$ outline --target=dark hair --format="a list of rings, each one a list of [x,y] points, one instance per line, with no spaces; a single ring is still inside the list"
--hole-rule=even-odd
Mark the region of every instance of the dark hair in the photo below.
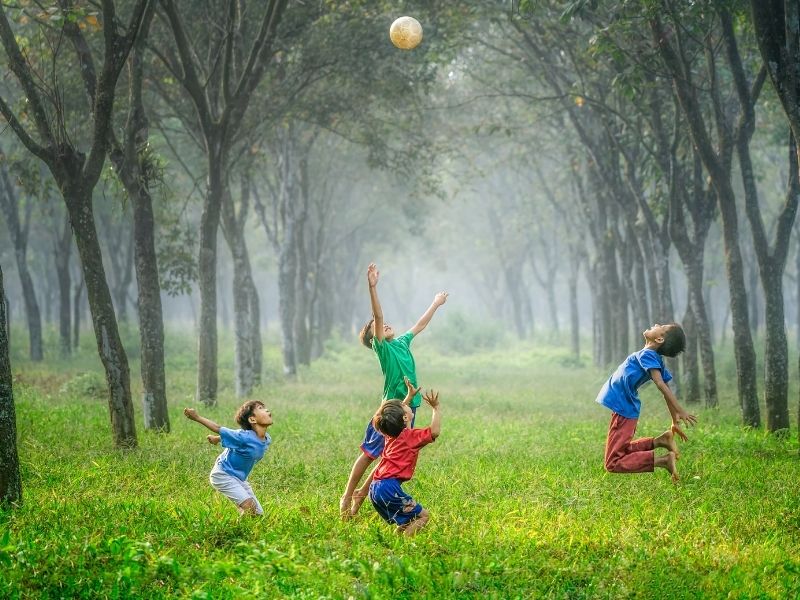
[[[656,350],[659,354],[669,357],[674,357],[685,350],[686,343],[686,339],[684,331],[678,323],[667,324],[664,334],[664,340],[660,347]]]
[[[249,421],[249,418],[257,407],[266,407],[263,402],[256,400],[249,400],[242,405],[237,411],[235,417],[235,421],[240,425],[242,429],[251,430],[252,427]]]
[[[373,426],[380,432],[390,437],[396,437],[405,429],[406,425],[404,420],[405,412],[402,401],[398,400],[390,400],[383,403],[373,418]]]
[[[362,344],[369,349],[372,349],[372,340],[374,336],[373,325],[374,317],[367,322],[361,330],[359,334],[359,338]]]

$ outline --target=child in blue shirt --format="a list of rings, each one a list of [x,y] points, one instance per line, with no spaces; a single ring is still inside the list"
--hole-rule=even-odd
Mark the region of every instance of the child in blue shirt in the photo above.
[[[199,415],[195,408],[184,408],[184,416],[203,425],[218,435],[208,435],[207,440],[213,444],[221,444],[224,450],[217,458],[209,476],[211,486],[235,503],[240,514],[263,515],[263,510],[247,479],[254,465],[263,457],[271,442],[267,429],[273,422],[271,413],[262,402],[255,400],[246,401],[238,410],[234,418],[242,428],[235,430],[222,427],[208,419]]]
[[[599,391],[596,401],[612,411],[605,451],[605,467],[608,472],[623,473],[653,472],[656,466],[670,471],[673,481],[679,480],[675,461],[679,455],[674,434],[686,440],[686,436],[679,426],[680,421],[693,426],[697,421],[697,417],[686,412],[680,405],[667,384],[673,377],[664,365],[663,356],[674,357],[685,349],[685,333],[679,324],[674,323],[666,325],[655,324],[643,333],[645,344],[642,349],[628,356]],[[665,400],[672,419],[672,427],[656,438],[641,438],[633,440],[640,412],[641,403],[638,394],[638,389],[651,379],[655,383]],[[653,448],[666,448],[667,454],[656,457]]]

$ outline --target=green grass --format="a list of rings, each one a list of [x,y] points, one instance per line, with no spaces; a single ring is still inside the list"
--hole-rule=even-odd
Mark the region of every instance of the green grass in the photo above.
[[[290,384],[281,381],[279,352],[273,343],[267,346],[265,384],[256,394],[274,410],[273,446],[252,473],[251,482],[267,514],[261,519],[238,519],[233,506],[206,483],[217,449],[204,442],[207,431],[179,414],[194,394],[194,341],[173,333],[168,342],[168,380],[172,434],[139,433],[140,448],[123,453],[112,448],[106,401],[80,392],[89,372],[100,371],[88,335],[81,356],[36,366],[14,355],[15,389],[24,503],[0,515],[0,597],[47,598],[215,598],[648,598],[795,598],[800,596],[800,467],[795,430],[787,440],[740,428],[730,379],[724,382],[721,409],[699,412],[700,422],[682,446],[681,482],[674,486],[665,472],[629,476],[604,474],[601,463],[609,413],[592,402],[607,373],[588,366],[571,366],[562,349],[522,346],[466,357],[441,356],[421,340],[415,351],[421,383],[441,389],[444,428],[440,440],[423,450],[409,492],[432,513],[431,524],[413,540],[398,538],[366,503],[355,521],[341,523],[337,503],[368,418],[377,406],[382,381],[374,356],[356,345],[342,345]],[[220,406],[202,413],[230,427],[238,401],[233,397],[230,354],[222,354]],[[668,425],[666,408],[655,389],[644,392],[640,434],[658,434]],[[424,405],[418,414],[418,424],[427,425],[431,411]],[[796,379],[792,388],[791,415],[797,415]],[[132,383],[138,389],[138,367],[133,362]]]

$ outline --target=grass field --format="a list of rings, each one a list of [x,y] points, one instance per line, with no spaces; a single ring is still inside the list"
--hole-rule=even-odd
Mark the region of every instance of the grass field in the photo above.
[[[784,439],[740,428],[730,368],[721,363],[722,407],[714,412],[694,408],[701,420],[682,447],[681,482],[673,486],[666,472],[628,476],[605,474],[602,459],[609,413],[592,401],[608,372],[571,364],[564,350],[527,345],[474,356],[450,357],[437,354],[422,339],[415,349],[421,384],[441,390],[443,425],[440,440],[421,451],[415,478],[405,487],[432,515],[430,526],[414,539],[398,538],[367,503],[354,521],[341,523],[337,503],[368,419],[378,403],[382,380],[374,356],[354,344],[340,344],[292,384],[280,382],[278,350],[268,346],[265,383],[256,393],[274,412],[273,445],[249,478],[266,512],[263,518],[239,519],[232,505],[209,486],[206,479],[218,449],[205,442],[206,429],[181,417],[182,407],[193,404],[194,341],[174,335],[169,340],[168,384],[172,433],[158,436],[139,429],[139,448],[125,453],[112,449],[107,402],[92,393],[100,367],[87,335],[82,354],[68,362],[50,358],[44,366],[27,363],[16,352],[13,361],[24,505],[0,515],[0,596],[14,598],[438,598],[800,598],[800,468],[796,432]],[[644,393],[639,434],[658,434],[668,425],[668,412],[653,386]],[[202,413],[230,427],[238,402],[232,395],[229,355],[222,356],[220,406]],[[791,406],[793,423],[797,413],[797,380],[793,375]],[[417,425],[428,424],[431,410],[421,406]],[[131,378],[138,389],[138,366],[134,359]]]

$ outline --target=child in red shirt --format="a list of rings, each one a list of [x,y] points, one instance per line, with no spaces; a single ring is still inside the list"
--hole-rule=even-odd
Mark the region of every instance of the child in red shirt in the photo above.
[[[392,400],[383,403],[373,419],[373,426],[387,437],[379,465],[373,473],[373,480],[369,489],[369,497],[374,507],[384,520],[397,526],[397,533],[411,536],[427,524],[430,514],[401,488],[401,483],[412,479],[420,448],[434,441],[439,435],[441,430],[440,415],[440,405],[438,393],[431,390],[422,397],[432,407],[432,419],[429,428],[413,429],[411,425],[414,415],[409,405],[410,401],[419,390],[406,380],[409,391],[404,401]]]

